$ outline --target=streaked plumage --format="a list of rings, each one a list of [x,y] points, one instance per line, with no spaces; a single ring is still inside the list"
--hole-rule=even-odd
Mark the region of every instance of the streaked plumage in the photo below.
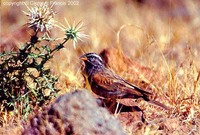
[[[85,66],[83,70],[87,77],[89,83],[93,92],[98,95],[102,97],[114,100],[118,99],[127,98],[135,98],[133,99],[143,98],[144,100],[152,103],[162,107],[162,108],[169,109],[164,105],[156,101],[150,100],[150,98],[149,97],[153,94],[141,89],[134,85],[126,81],[122,78],[120,77],[109,69],[105,67],[103,61],[100,56],[94,53],[87,53],[80,57],[80,59],[84,61]]]

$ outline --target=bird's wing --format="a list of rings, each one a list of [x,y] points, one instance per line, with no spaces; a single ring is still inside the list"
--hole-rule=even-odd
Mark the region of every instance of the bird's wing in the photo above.
[[[92,81],[93,82],[96,84],[97,84],[101,87],[108,90],[109,91],[113,91],[117,90],[113,87],[113,84],[116,80],[117,82],[117,79],[113,77],[113,75],[108,72],[106,72],[102,71],[104,72],[99,72],[95,74],[94,74],[92,78],[93,78]]]
[[[92,82],[93,81],[97,84],[104,89],[105,89],[111,92],[111,91],[115,92],[116,91],[123,93],[125,94],[123,95],[131,94],[129,95],[133,95],[137,97],[143,97],[148,95],[152,93],[150,93],[145,91],[135,86],[124,80],[120,77],[113,73],[112,71],[108,70],[104,70],[103,72],[99,72],[95,74],[94,74],[93,78]]]

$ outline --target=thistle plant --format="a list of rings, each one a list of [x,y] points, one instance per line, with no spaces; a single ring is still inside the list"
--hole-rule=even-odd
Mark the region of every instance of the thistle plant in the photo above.
[[[58,27],[63,31],[65,32],[65,37],[63,38],[67,40],[71,40],[73,41],[73,45],[75,49],[76,47],[77,41],[80,40],[82,41],[82,38],[88,38],[88,35],[81,33],[83,26],[83,22],[79,22],[79,23],[75,25],[75,21],[72,26],[68,23],[67,19],[65,17],[65,21],[67,24],[67,26],[62,25],[62,24],[56,26]]]
[[[20,109],[20,114],[25,117],[36,107],[41,106],[49,102],[52,98],[56,96],[59,90],[55,86],[58,80],[56,76],[52,75],[49,68],[44,65],[52,58],[55,53],[54,52],[58,51],[63,48],[65,43],[71,39],[74,43],[75,48],[77,41],[88,36],[81,33],[80,30],[82,27],[82,23],[78,23],[77,25],[70,26],[68,23],[68,27],[60,26],[55,24],[54,15],[53,6],[41,5],[36,7],[30,8],[28,7],[29,12],[24,12],[29,18],[28,25],[34,32],[29,41],[21,48],[16,52],[4,52],[0,54],[0,104],[7,110],[12,111],[17,110],[18,113]],[[51,38],[45,34],[42,36],[38,36],[40,32],[50,32],[50,29],[55,26],[61,28],[64,32],[65,37],[61,38],[64,40],[62,42],[57,44],[54,48],[51,48],[47,45],[41,45],[41,41],[51,42],[56,39]],[[42,42],[43,44],[46,42]]]
[[[53,26],[55,22],[54,18],[55,14],[54,10],[53,9],[53,5],[48,6],[48,4],[46,3],[39,5],[32,8],[27,7],[29,11],[27,12],[23,11],[28,17],[29,20],[27,24],[29,25],[27,26],[35,30],[35,31],[39,31],[38,30],[42,32],[45,31],[49,31]]]

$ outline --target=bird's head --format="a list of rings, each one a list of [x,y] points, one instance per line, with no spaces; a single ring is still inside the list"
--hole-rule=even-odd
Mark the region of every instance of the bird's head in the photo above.
[[[101,57],[95,53],[87,53],[83,55],[79,58],[84,62],[84,67],[83,69],[86,73],[87,75],[91,75],[90,74],[100,70],[104,67],[104,65],[103,61]]]

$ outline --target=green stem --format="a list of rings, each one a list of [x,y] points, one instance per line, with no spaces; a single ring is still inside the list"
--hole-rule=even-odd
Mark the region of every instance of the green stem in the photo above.
[[[65,43],[70,39],[68,38],[66,38],[63,42],[58,45],[52,50],[51,50],[50,54],[51,54],[55,51],[57,51],[63,48]]]
[[[51,53],[46,54],[45,57],[38,66],[38,68],[41,68],[49,59],[53,57],[53,54],[51,57],[50,54],[51,54],[55,51],[58,51],[63,48],[65,43],[70,39],[68,38],[66,38],[63,42],[57,45],[54,49],[49,52]]]

